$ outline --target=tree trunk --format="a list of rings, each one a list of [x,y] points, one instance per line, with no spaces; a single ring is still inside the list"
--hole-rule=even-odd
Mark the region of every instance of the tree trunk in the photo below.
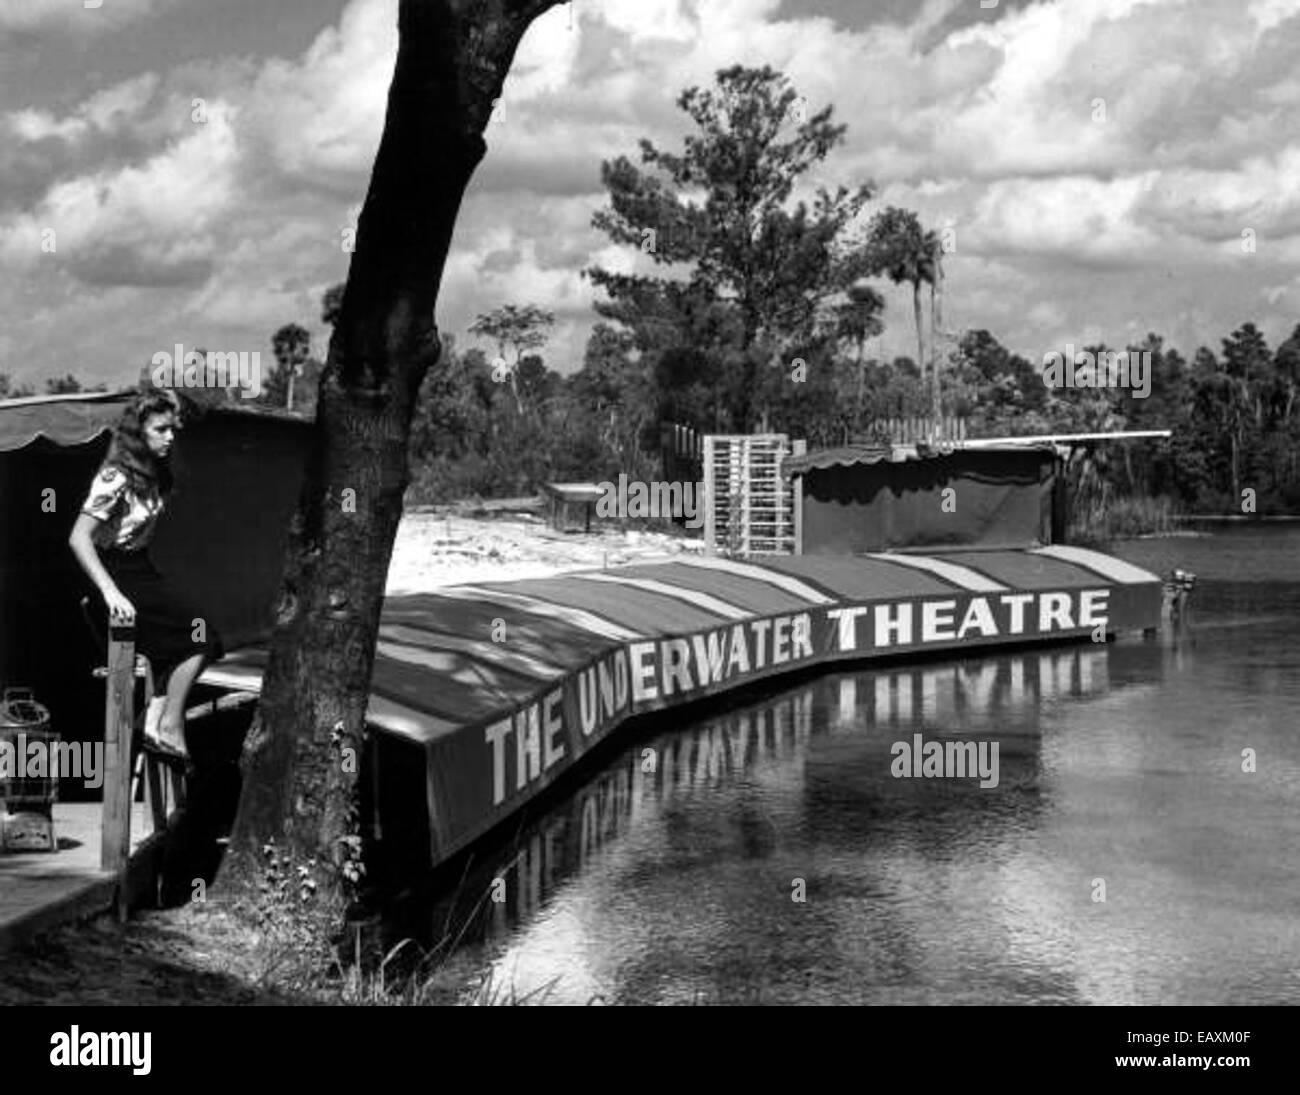
[[[922,389],[924,393],[927,373],[922,320],[921,283],[919,279],[913,282],[914,290],[914,316],[916,327],[918,343],[918,352],[917,363],[920,374]]]
[[[943,435],[940,378],[940,344],[942,328],[942,256],[940,248],[936,243],[934,261],[934,275],[931,285],[931,363],[932,413],[934,421],[933,438],[937,440]]]
[[[256,900],[264,845],[271,840],[301,863],[314,859],[316,890],[330,912],[344,911],[359,859],[358,774],[368,741],[365,715],[386,577],[409,476],[407,444],[420,383],[440,354],[434,308],[464,190],[487,148],[481,135],[527,25],[559,0],[400,0],[398,52],[384,129],[361,216],[347,282],[321,379],[312,452],[290,538],[259,708],[243,754],[244,788],[219,893]]]
[[[857,339],[857,382],[856,401],[855,424],[860,427],[860,423],[865,390],[865,363],[864,359],[865,343],[865,336]]]
[[[1231,433],[1231,475],[1232,481],[1233,507],[1239,506],[1241,501],[1241,493],[1239,487],[1238,457],[1239,451],[1239,428],[1235,423]]]
[[[516,411],[519,417],[522,418],[524,414],[523,402],[520,396],[517,381],[517,368],[512,370],[510,375],[511,385]]]

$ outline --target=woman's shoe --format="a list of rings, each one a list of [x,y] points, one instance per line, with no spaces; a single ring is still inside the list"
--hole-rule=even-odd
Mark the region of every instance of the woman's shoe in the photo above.
[[[189,763],[191,758],[186,747],[182,745],[177,745],[167,741],[160,736],[145,737],[145,748],[150,751],[175,760]]]

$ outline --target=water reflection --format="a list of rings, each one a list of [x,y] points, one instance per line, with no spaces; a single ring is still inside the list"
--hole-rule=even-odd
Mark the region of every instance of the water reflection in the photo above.
[[[565,981],[565,998],[608,991],[604,978],[581,975],[577,956],[596,950],[605,913],[588,891],[605,889],[599,879],[636,888],[644,877],[668,869],[681,879],[695,872],[721,877],[720,844],[737,863],[761,863],[763,874],[789,885],[804,867],[778,868],[789,842],[814,842],[822,858],[866,841],[880,850],[949,862],[973,841],[992,847],[1029,822],[1040,796],[1040,708],[1097,695],[1110,688],[1108,647],[1088,645],[966,660],[942,665],[905,665],[831,675],[740,710],[636,741],[560,806],[521,832],[518,840],[469,871],[453,895],[422,901],[394,920],[395,931],[414,935],[426,947],[450,934],[463,949],[496,952],[503,979],[514,979],[516,958],[543,923],[555,969],[530,959],[529,989],[555,975]],[[890,777],[891,744],[919,732],[934,740],[998,741],[1001,777],[997,788],[981,789],[977,779],[905,780]],[[855,885],[886,899],[899,888],[884,875]],[[913,965],[888,946],[890,975],[903,976]],[[823,901],[842,888],[832,875],[820,879],[814,896]],[[626,973],[636,948],[623,938],[615,948]],[[575,878],[583,882],[557,909],[553,900]],[[748,978],[738,974],[733,990],[753,997]],[[897,920],[877,925],[886,936],[899,933]],[[698,892],[682,901],[693,906],[704,898]],[[711,901],[726,896],[710,883]]]

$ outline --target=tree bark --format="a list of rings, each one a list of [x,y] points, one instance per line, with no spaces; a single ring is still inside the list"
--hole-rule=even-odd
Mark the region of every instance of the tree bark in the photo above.
[[[321,380],[312,450],[297,513],[293,520],[259,709],[245,745],[241,802],[218,893],[256,900],[264,845],[270,840],[302,862],[313,860],[317,892],[333,911],[344,911],[359,855],[358,778],[368,739],[365,715],[387,572],[410,473],[406,449],[420,384],[441,350],[433,313],[463,193],[487,148],[482,135],[522,36],[532,21],[560,0],[400,0],[398,51],[384,129],[362,212],[348,277]]]

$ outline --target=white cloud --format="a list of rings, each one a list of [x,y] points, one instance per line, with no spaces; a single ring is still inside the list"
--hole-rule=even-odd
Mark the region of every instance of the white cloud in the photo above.
[[[341,181],[363,179],[372,164],[382,128],[388,86],[391,81],[397,45],[397,0],[354,0],[344,10],[338,28],[330,27],[320,33],[299,62],[270,58],[245,95],[244,121],[249,130],[250,155],[269,158],[268,165],[299,184],[323,183],[337,188]]]
[[[1263,35],[1285,21],[1300,15],[1300,0],[1251,0],[1247,9],[1249,15],[1256,25],[1258,34]]]
[[[20,140],[37,141],[52,137],[71,143],[80,140],[93,131],[108,133],[123,127],[139,118],[152,99],[161,81],[157,73],[147,72],[95,93],[80,104],[72,114],[59,118],[50,112],[27,108],[11,112],[6,117],[7,125],[12,135]]]
[[[55,265],[99,283],[117,273],[123,283],[153,284],[173,271],[196,277],[217,245],[212,231],[237,195],[234,184],[237,150],[233,121],[220,104],[210,104],[209,121],[142,165],[81,175],[53,185],[37,208],[0,227],[0,255],[25,266]],[[42,253],[41,242],[46,228],[55,232],[56,252]]]
[[[599,7],[599,20],[637,40],[660,39],[684,43],[693,41],[701,33],[703,18],[698,22],[692,5],[681,0],[604,0]],[[749,9],[750,13],[764,14],[776,4],[741,0],[717,0],[710,8],[721,12],[724,20],[733,21],[738,9]]]
[[[1017,253],[1048,254],[1068,262],[1144,265],[1163,242],[1154,231],[1135,222],[1132,213],[1139,201],[1150,191],[1159,176],[1153,171],[1141,175],[1104,182],[1081,176],[1046,179],[1000,180],[991,184],[976,206],[973,229],[965,233],[962,245],[982,253],[997,254]]]

